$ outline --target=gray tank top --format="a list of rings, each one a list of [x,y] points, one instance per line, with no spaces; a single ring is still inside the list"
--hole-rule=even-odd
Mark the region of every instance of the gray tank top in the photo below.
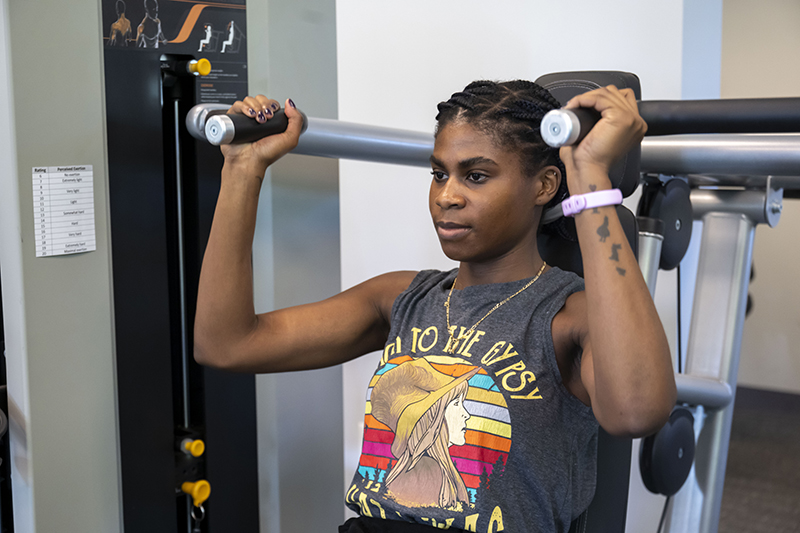
[[[358,469],[346,497],[348,506],[363,516],[416,522],[436,527],[481,532],[535,532],[568,531],[571,521],[587,508],[595,491],[597,424],[592,411],[564,388],[556,360],[550,322],[572,292],[583,290],[583,281],[576,275],[552,267],[531,286],[492,313],[470,335],[466,332],[498,302],[520,290],[529,280],[474,286],[452,292],[449,319],[457,341],[449,345],[444,304],[457,272],[422,271],[393,304],[390,333],[381,361],[368,389],[362,452]]]

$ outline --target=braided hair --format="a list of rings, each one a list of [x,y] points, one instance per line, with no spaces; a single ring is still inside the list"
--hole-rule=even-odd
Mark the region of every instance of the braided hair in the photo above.
[[[463,120],[479,130],[491,136],[500,146],[512,146],[519,154],[523,172],[531,176],[547,166],[555,166],[561,171],[562,179],[559,188],[552,200],[545,206],[545,210],[560,202],[568,196],[565,167],[559,156],[559,149],[548,146],[543,140],[540,133],[540,123],[546,112],[562,107],[548,90],[533,82],[522,80],[499,82],[482,80],[470,83],[463,91],[453,94],[449,100],[438,104],[436,135],[445,126],[458,120]],[[542,227],[542,231],[556,234],[573,240],[565,228],[563,217]]]

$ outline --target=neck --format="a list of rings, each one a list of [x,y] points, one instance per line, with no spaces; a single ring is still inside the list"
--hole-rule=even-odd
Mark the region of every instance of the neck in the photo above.
[[[469,286],[496,283],[510,282],[533,277],[538,273],[543,263],[537,249],[534,247],[527,253],[517,250],[512,251],[502,257],[487,262],[460,262],[456,289],[462,289]]]

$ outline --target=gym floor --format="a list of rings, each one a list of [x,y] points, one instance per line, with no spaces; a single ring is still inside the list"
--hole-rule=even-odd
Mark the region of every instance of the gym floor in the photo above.
[[[738,387],[736,395],[729,452],[721,512],[719,533],[788,533],[800,532],[800,395],[790,394]]]

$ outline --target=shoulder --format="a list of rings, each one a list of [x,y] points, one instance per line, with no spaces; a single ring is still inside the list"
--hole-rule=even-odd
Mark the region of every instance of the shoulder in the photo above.
[[[572,293],[567,297],[563,306],[556,314],[553,319],[552,328],[554,343],[558,335],[561,344],[565,347],[570,344],[578,347],[582,345],[582,340],[588,333],[588,319],[586,295],[585,290],[581,290]],[[558,343],[556,347],[558,349]]]
[[[588,336],[588,320],[586,296],[585,291],[578,291],[569,295],[560,311],[553,318],[551,330],[556,359],[562,381],[566,389],[586,405],[590,404],[589,396],[581,380],[580,364],[583,347]]]
[[[384,318],[388,321],[391,314],[392,305],[399,295],[409,288],[418,276],[418,271],[394,271],[374,277],[344,292],[354,292],[359,293],[372,302]]]

